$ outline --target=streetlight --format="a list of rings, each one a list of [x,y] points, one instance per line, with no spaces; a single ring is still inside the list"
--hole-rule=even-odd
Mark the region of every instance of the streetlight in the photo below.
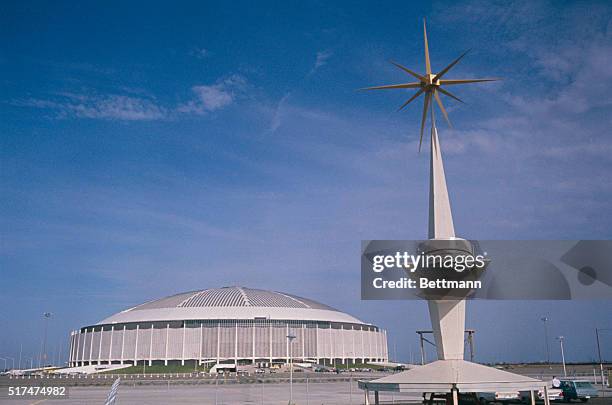
[[[46,361],[47,357],[46,348],[47,333],[48,325],[48,320],[54,315],[50,312],[45,312],[44,314],[43,312],[44,324],[44,330],[43,343],[42,356],[41,354],[42,360],[42,365],[44,368]]]
[[[296,336],[291,334],[286,336],[289,341],[290,351],[289,362],[290,360],[290,396],[289,405],[293,405],[293,390],[292,386],[293,372],[293,350],[292,343]]]
[[[546,317],[542,317],[541,320],[543,322],[544,326],[545,339],[546,355],[547,363],[550,369],[550,351],[548,334],[548,330],[547,321],[550,320]]]
[[[7,369],[7,359],[5,358],[0,357],[0,360],[4,360],[4,366],[3,370],[6,371]]]
[[[608,331],[612,330],[612,329],[608,328],[602,329],[595,328],[596,333],[596,337],[598,354],[600,366],[601,380],[602,388],[605,388],[604,379],[604,374],[603,363],[601,354],[601,350],[599,336],[599,331]]]
[[[564,345],[563,347],[564,336],[559,336],[557,339],[559,340],[560,344],[562,360],[564,375],[564,377],[567,377],[566,365],[565,361],[564,352]]]
[[[15,359],[10,357],[7,357],[7,359],[12,361],[12,369],[15,369]]]

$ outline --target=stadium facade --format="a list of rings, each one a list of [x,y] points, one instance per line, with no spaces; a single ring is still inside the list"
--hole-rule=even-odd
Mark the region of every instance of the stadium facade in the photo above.
[[[179,294],[142,304],[116,314],[94,325],[82,327],[70,334],[70,366],[106,364],[137,364],[236,363],[282,363],[290,360],[316,362],[320,364],[352,364],[388,360],[386,331],[321,303],[289,294],[241,287],[222,287]]]

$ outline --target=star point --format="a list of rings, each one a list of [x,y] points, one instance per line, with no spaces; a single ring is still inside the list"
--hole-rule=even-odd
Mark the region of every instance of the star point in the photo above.
[[[390,60],[389,62],[409,75],[418,80],[417,82],[411,82],[376,86],[360,89],[364,90],[412,89],[419,89],[407,101],[398,108],[398,111],[402,110],[409,104],[423,94],[425,94],[422,118],[421,123],[419,145],[420,152],[422,142],[424,127],[427,120],[428,110],[432,109],[431,114],[432,126],[435,126],[435,120],[433,117],[433,109],[434,99],[449,126],[452,126],[445,108],[442,101],[441,94],[462,103],[464,102],[443,87],[446,86],[485,82],[496,81],[500,79],[496,78],[472,79],[443,79],[444,75],[449,71],[466,55],[470,52],[470,48],[443,69],[437,73],[432,73],[429,52],[426,23],[426,19],[423,19],[424,48],[425,52],[425,74],[420,74],[394,61]]]

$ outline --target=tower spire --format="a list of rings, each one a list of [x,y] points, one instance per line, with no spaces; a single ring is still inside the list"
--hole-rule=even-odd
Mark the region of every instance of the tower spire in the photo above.
[[[444,88],[448,86],[493,81],[498,79],[446,79],[445,76],[468,52],[463,53],[448,65],[437,73],[432,72],[427,34],[426,24],[424,19],[423,24],[423,32],[425,55],[425,67],[426,73],[422,75],[407,68],[395,62],[390,62],[418,81],[370,87],[363,90],[408,89],[413,89],[417,91],[398,109],[401,110],[424,93],[424,102],[421,120],[419,146],[420,152],[428,111],[431,118],[429,216],[428,235],[429,239],[440,240],[456,239],[450,203],[445,176],[440,143],[438,137],[434,113],[434,99],[450,126],[450,122],[440,94],[461,102],[459,98]],[[466,306],[465,299],[443,300],[430,299],[428,304],[439,360],[462,360],[464,355],[465,310]]]
[[[447,239],[454,238],[455,234],[450,202],[445,176],[441,148],[438,136],[434,112],[432,103],[431,120],[430,163],[429,225],[428,239]],[[443,360],[464,358],[464,348],[463,337],[465,329],[465,300],[429,300],[428,304],[434,337],[436,344],[438,359]]]
[[[455,237],[454,227],[448,192],[446,182],[441,150],[434,118],[432,110],[431,144],[430,161],[430,183],[429,206],[429,225],[428,238],[433,239],[439,238],[443,239]]]

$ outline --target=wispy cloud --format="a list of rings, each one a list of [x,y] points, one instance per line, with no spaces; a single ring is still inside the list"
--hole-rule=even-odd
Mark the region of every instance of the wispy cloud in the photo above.
[[[211,52],[208,49],[204,48],[197,48],[193,50],[192,49],[191,55],[199,59],[203,59],[207,58],[211,56]]]
[[[178,107],[177,111],[183,113],[191,113],[201,115],[215,111],[228,106],[233,103],[240,94],[244,93],[247,82],[243,76],[235,74],[223,79],[222,79],[211,85],[198,85],[191,88],[194,95],[194,99]]]
[[[287,91],[283,96],[276,105],[273,111],[272,117],[269,128],[270,132],[275,132],[282,124],[283,117],[287,108],[288,101],[291,95],[291,91]],[[323,50],[317,52],[315,62],[312,68],[304,77],[307,78],[316,72],[318,69],[327,64],[328,60],[333,56],[333,52],[330,50]]]
[[[277,104],[271,119],[270,128],[269,128],[271,132],[275,132],[282,124],[282,119],[284,111],[284,108],[291,94],[292,93],[288,92],[281,98]]]
[[[121,89],[123,94],[96,94],[92,90],[91,94],[66,92],[62,93],[57,93],[47,98],[32,98],[13,100],[9,104],[24,107],[29,107],[53,111],[56,118],[81,118],[126,121],[149,121],[170,118],[175,118],[177,113],[203,115],[221,109],[230,105],[241,95],[245,93],[247,85],[247,81],[242,75],[234,74],[218,80],[213,85],[196,85],[191,88],[193,95],[192,99],[177,106],[162,106],[154,96],[134,94],[133,90]]]
[[[582,6],[573,5],[563,8],[551,7],[550,3],[540,3],[516,1],[493,6],[488,2],[470,1],[453,9],[442,17],[445,23],[463,21],[474,26],[472,41],[487,37],[497,38],[492,49],[487,50],[493,54],[503,53],[505,61],[518,61],[518,67],[506,72],[503,86],[491,89],[499,100],[503,100],[506,108],[491,111],[496,117],[475,121],[472,128],[455,132],[448,151],[458,153],[468,152],[475,145],[480,152],[509,154],[529,160],[536,157],[545,159],[610,158],[611,141],[605,135],[608,131],[610,120],[601,113],[612,105],[612,96],[609,90],[612,85],[612,32],[608,13],[598,5],[592,5],[596,11],[588,13],[579,12]],[[492,42],[484,40],[480,44],[491,47]]]
[[[333,52],[330,50],[323,50],[317,52],[315,62],[310,72],[310,74],[312,74],[327,63],[329,59],[333,56]]]
[[[14,105],[33,107],[53,110],[59,118],[77,117],[82,118],[114,120],[133,121],[142,121],[164,119],[167,115],[167,110],[157,104],[154,99],[112,94],[108,95],[85,95],[79,94],[65,93],[52,99],[38,99],[32,98],[13,102]]]

